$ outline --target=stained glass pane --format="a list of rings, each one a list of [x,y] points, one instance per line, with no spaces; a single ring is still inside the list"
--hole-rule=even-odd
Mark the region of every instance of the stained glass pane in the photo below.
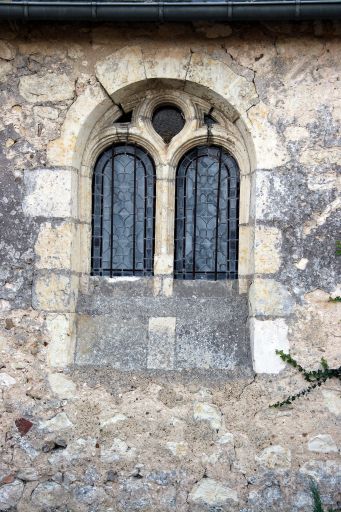
[[[212,146],[203,146],[190,151],[181,161],[177,172],[176,189],[175,261],[174,277],[184,279],[208,279],[212,280],[237,278],[239,175],[238,167],[234,159],[220,147]]]
[[[96,163],[93,180],[92,248],[92,274],[109,276],[122,275],[151,275],[153,271],[154,221],[155,185],[155,175],[153,162],[147,153],[141,148],[131,145],[121,145],[109,148],[100,157]]]

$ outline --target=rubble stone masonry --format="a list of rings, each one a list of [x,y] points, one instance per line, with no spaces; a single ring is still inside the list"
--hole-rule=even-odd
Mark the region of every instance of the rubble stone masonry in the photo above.
[[[328,299],[341,295],[340,262],[335,253],[336,240],[340,240],[341,72],[341,24],[325,23],[231,25],[223,24],[147,25],[0,23],[0,511],[17,512],[313,512],[310,482],[316,480],[326,509],[341,508],[340,422],[341,412],[341,382],[331,380],[291,406],[275,409],[268,406],[305,387],[301,377],[278,358],[275,349],[289,351],[305,368],[316,369],[323,356],[333,368],[341,365],[341,304]],[[229,150],[241,169],[239,279],[233,282],[173,282],[174,178],[178,158],[196,141],[208,140]],[[130,279],[90,277],[91,203],[91,176],[97,156],[108,145],[125,139],[144,145],[154,159],[157,175],[155,268],[154,277]],[[163,100],[178,103],[186,114],[186,126],[168,147],[156,136],[148,120],[154,105]],[[209,134],[199,119],[206,108],[213,108],[219,122]],[[114,124],[123,111],[135,111],[130,126]]]

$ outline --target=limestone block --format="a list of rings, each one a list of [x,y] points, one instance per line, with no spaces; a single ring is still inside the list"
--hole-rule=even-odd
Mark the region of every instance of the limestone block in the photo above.
[[[192,489],[189,495],[189,501],[196,504],[217,507],[225,506],[229,504],[232,505],[238,502],[238,496],[237,492],[226,485],[210,478],[204,478],[197,483]]]
[[[40,509],[53,508],[61,506],[65,503],[66,499],[66,495],[65,490],[61,484],[52,481],[48,481],[39,484],[34,490],[32,494],[32,503]]]
[[[50,432],[57,432],[61,430],[70,429],[73,425],[73,424],[69,419],[65,412],[61,412],[52,418],[48,420],[40,422],[39,424],[39,428],[48,430]]]
[[[41,225],[37,240],[35,247],[35,252],[38,257],[36,261],[36,267],[42,269],[68,269],[75,270],[71,264],[71,259],[74,252],[73,246],[75,241],[76,231],[76,227],[74,223],[63,223],[55,226],[48,222]]]
[[[319,453],[323,453],[338,452],[338,449],[336,444],[332,437],[328,434],[318,434],[318,435],[308,440],[308,447],[309,451],[317,452]]]
[[[234,445],[234,435],[231,433],[225,433],[218,439],[217,443],[221,445],[231,444]]]
[[[170,47],[168,43],[165,47],[158,46],[150,49],[143,49],[142,53],[146,76],[148,78],[167,78],[185,80],[191,56],[190,49],[182,46],[178,46]]]
[[[38,169],[39,170],[25,171],[24,178],[27,194],[23,203],[23,210],[25,215],[35,217],[62,218],[76,217],[77,213],[77,178],[76,174],[70,170],[60,170]]]
[[[100,419],[100,425],[101,429],[106,429],[111,426],[113,426],[120,422],[128,420],[127,419],[127,418],[124,414],[120,413],[118,413],[108,418],[109,417],[107,417],[103,419]]]
[[[22,495],[24,490],[24,483],[19,480],[14,480],[12,483],[5,485],[0,486],[0,510],[2,511],[13,510],[16,506]]]
[[[34,115],[45,121],[46,119],[53,120],[53,121],[58,119],[59,114],[59,110],[55,108],[45,106],[34,106],[33,109]]]
[[[281,317],[290,315],[294,305],[294,301],[286,288],[280,283],[271,279],[266,279],[256,278],[251,285],[249,295],[249,299],[253,316],[277,316]]]
[[[193,416],[194,420],[199,421],[204,421],[208,422],[212,429],[217,430],[221,429],[222,419],[222,415],[220,409],[216,405],[202,402],[199,402],[194,405]]]
[[[244,77],[237,74],[224,62],[210,57],[205,53],[194,52],[191,59],[186,78],[189,81],[196,83],[213,90],[224,97],[232,106],[240,114],[244,112],[259,100],[254,84],[250,82]]]
[[[76,391],[76,386],[72,380],[64,375],[60,373],[53,373],[48,375],[48,381],[52,391],[56,395],[62,399],[74,398]]]
[[[4,60],[0,60],[0,83],[4,82],[7,80],[7,76],[11,73],[12,69],[12,65],[11,63]]]
[[[0,40],[0,59],[3,59],[9,61],[14,59],[16,54],[16,50],[14,46],[6,41]]]
[[[48,73],[43,76],[33,75],[26,75],[21,77],[19,81],[19,92],[28,102],[34,103],[49,102],[47,101],[56,102],[63,101],[72,99],[74,95],[74,82],[71,77],[64,74]]]
[[[272,274],[277,272],[281,264],[281,257],[280,253],[281,243],[281,233],[277,228],[266,226],[256,226],[255,231],[255,252],[254,256],[255,260],[255,273],[260,274]]]
[[[62,314],[47,314],[46,319],[46,328],[49,341],[47,355],[48,364],[52,367],[58,367],[62,368],[68,366],[73,362],[75,341],[74,331],[75,327],[75,315],[66,313]]]
[[[147,366],[151,369],[172,369],[174,366],[175,339],[176,317],[153,317],[149,319],[148,334],[148,353]]]
[[[302,258],[296,263],[295,264],[296,268],[298,268],[300,270],[305,270],[307,265],[309,261],[307,258]]]
[[[256,462],[260,465],[271,469],[286,468],[290,468],[291,464],[291,454],[290,450],[286,449],[279,445],[274,445],[266,448],[255,457]]]
[[[261,102],[251,108],[248,112],[248,116],[250,123],[250,130],[255,148],[257,164],[257,169],[271,169],[278,166],[284,165],[290,158],[285,146],[279,137],[275,125],[271,124],[268,119],[269,113],[269,107]]]
[[[78,277],[74,275],[66,275],[51,272],[47,274],[38,274],[35,278],[33,286],[33,294],[32,303],[34,308],[47,311],[63,312],[67,311],[70,312],[74,310],[78,291]]]
[[[97,63],[96,66],[96,75],[98,79],[110,96],[113,96],[116,102],[114,93],[123,87],[133,83],[141,81],[146,79],[142,52],[140,46],[130,46],[119,50],[104,60]]]
[[[174,456],[178,457],[182,457],[186,455],[188,451],[188,444],[185,442],[179,441],[181,442],[167,442],[166,445],[167,448]]]
[[[336,414],[334,415],[339,416],[341,415],[341,395],[340,391],[328,389],[323,389],[322,392],[324,402],[326,406],[332,414]]]
[[[12,377],[6,373],[0,373],[0,387],[10,387],[16,384],[16,380]]]
[[[238,258],[239,274],[241,276],[247,276],[253,274],[253,261],[254,257],[253,253],[254,243],[254,228],[251,226],[245,226],[239,225],[239,254]]]
[[[47,150],[47,158],[49,163],[54,166],[69,166],[79,168],[83,157],[85,147],[91,131],[97,122],[112,105],[112,102],[98,84],[87,86],[83,94],[81,94],[68,110],[62,129],[61,137],[49,143]]]
[[[253,367],[256,373],[261,373],[276,374],[283,370],[285,365],[276,353],[275,350],[282,350],[285,352],[289,352],[288,329],[284,319],[268,320],[260,320],[253,318],[250,322],[251,346],[253,362]]]
[[[101,461],[105,464],[111,464],[120,460],[125,459],[133,459],[136,454],[136,449],[130,446],[124,441],[118,438],[114,438],[113,444],[108,448],[102,447],[101,452],[101,457],[100,455]]]

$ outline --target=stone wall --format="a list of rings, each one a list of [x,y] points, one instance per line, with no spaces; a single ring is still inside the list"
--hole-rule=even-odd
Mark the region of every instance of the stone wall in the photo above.
[[[276,357],[275,348],[289,350],[307,368],[317,368],[322,355],[335,367],[340,365],[340,305],[329,301],[329,297],[340,295],[339,264],[334,252],[340,225],[340,76],[340,26],[336,24],[265,25],[145,25],[141,26],[17,24],[0,24],[0,202],[0,393],[0,510],[25,512],[148,511],[310,512],[313,508],[309,487],[311,478],[317,480],[326,509],[340,507],[340,468],[339,462],[341,399],[339,382],[330,381],[290,407],[272,410],[268,405],[303,387],[302,379]],[[180,93],[198,96],[226,114],[231,147],[245,177],[243,204],[250,198],[240,227],[242,276],[239,282],[238,313],[228,313],[244,333],[237,341],[246,354],[252,350],[253,370],[242,356],[234,374],[207,366],[174,371],[162,369],[117,368],[110,344],[100,344],[102,355],[90,335],[94,357],[88,365],[79,364],[84,354],[77,350],[77,327],[95,315],[96,294],[116,311],[120,286],[99,284],[95,293],[89,273],[89,186],[92,161],[99,145],[112,140],[106,124],[132,94],[139,98],[152,79]],[[166,302],[167,272],[160,272],[165,297],[146,292],[158,314],[146,314],[156,361],[160,341],[173,337],[177,292]],[[228,293],[215,305],[223,309]],[[249,322],[244,304],[249,299]]]

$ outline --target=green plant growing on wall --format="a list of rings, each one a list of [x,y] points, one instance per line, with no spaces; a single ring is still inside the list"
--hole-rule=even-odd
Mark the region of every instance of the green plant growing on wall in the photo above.
[[[337,256],[341,256],[341,241],[336,241],[336,254]]]
[[[311,491],[313,499],[313,506],[314,504],[313,512],[326,512],[323,508],[321,498],[317,484],[312,479],[310,486]],[[341,510],[339,509],[328,509],[328,512],[338,512]]]
[[[300,372],[303,376],[305,380],[312,383],[311,385],[297,393],[286,398],[285,400],[274,403],[269,407],[278,408],[285,405],[289,405],[298,398],[299,398],[308,394],[314,389],[331,378],[336,378],[341,381],[341,367],[337,368],[329,368],[327,361],[323,358],[321,358],[321,369],[309,371],[305,369],[294,359],[289,355],[280,350],[276,350],[276,352],[283,361],[289,364]]]

